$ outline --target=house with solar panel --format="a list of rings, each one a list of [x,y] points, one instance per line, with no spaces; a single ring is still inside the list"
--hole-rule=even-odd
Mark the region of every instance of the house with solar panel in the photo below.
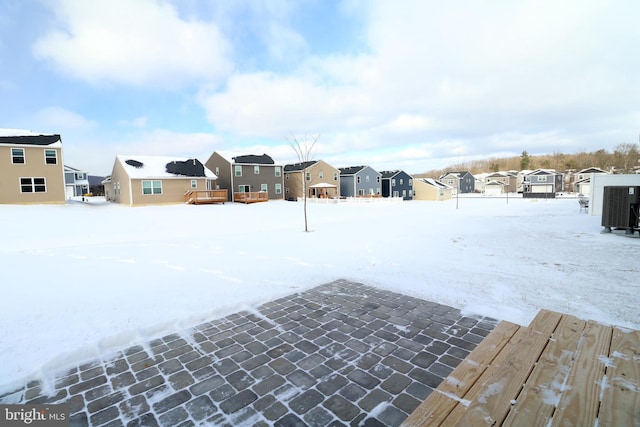
[[[283,184],[283,166],[275,163],[273,159],[267,154],[257,155],[235,155],[230,153],[215,151],[204,164],[218,177],[218,184],[220,188],[229,189],[229,201],[249,203],[284,199]]]
[[[202,164],[198,159],[177,157],[159,156],[117,155],[114,164],[111,175],[103,181],[106,200],[131,206],[185,203],[193,204],[210,203],[222,203],[226,201],[226,191],[217,189],[216,175]]]
[[[62,155],[62,142],[59,134],[46,134],[33,132],[25,130],[5,129],[0,129],[0,203],[9,204],[28,204],[65,203],[65,188],[64,171]]]

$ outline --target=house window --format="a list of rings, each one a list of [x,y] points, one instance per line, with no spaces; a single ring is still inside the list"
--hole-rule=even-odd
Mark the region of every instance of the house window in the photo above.
[[[45,164],[56,165],[57,163],[57,154],[56,150],[46,149],[45,151],[44,149],[45,160]]]
[[[410,186],[414,185],[413,184],[412,179],[409,179],[408,184]]]
[[[280,183],[276,183],[275,186],[275,193],[277,194],[281,194],[282,192],[282,187]]]
[[[249,192],[250,192],[250,186],[248,185],[239,185],[238,188],[238,192],[242,193]]]
[[[162,194],[162,181],[158,180],[143,180],[142,182],[142,186],[143,194],[146,195],[157,195]]]
[[[320,171],[319,174],[319,179],[323,179],[323,171]]]
[[[241,177],[242,175],[242,166],[240,165],[236,165],[234,168],[235,172],[235,176],[237,177]]]
[[[12,159],[12,163],[15,164],[24,164],[25,162],[25,156],[24,149],[20,148],[12,148],[11,151]]]
[[[215,173],[218,177],[220,175],[219,171],[219,167],[217,165],[215,168]]]
[[[34,178],[30,177],[25,178],[20,178],[20,183],[21,193],[29,193],[42,192],[46,192],[46,182],[44,177],[36,177]]]
[[[191,180],[191,188],[197,188],[197,180]]]
[[[260,174],[260,166],[258,165],[254,165],[254,174]]]
[[[397,191],[393,191],[393,197],[399,197],[399,192]]]
[[[370,178],[368,174],[365,178],[365,181],[368,182],[370,181]]]
[[[277,165],[274,169],[275,171],[275,175],[276,177],[280,177],[281,175],[281,168],[278,166]]]
[[[305,173],[306,181],[310,181],[311,179],[311,173],[309,172],[307,172]]]
[[[400,185],[403,185],[403,180],[404,179],[400,178]]]
[[[405,198],[406,198],[406,190],[402,190],[402,197]]]
[[[391,182],[392,187],[395,187],[396,185],[396,180],[394,179],[392,179]]]
[[[538,182],[546,182],[547,180],[547,176],[538,176]]]
[[[75,180],[82,180],[86,179],[86,177],[84,173],[82,172],[79,172],[75,173]]]
[[[263,192],[267,192],[268,190],[268,184],[261,184],[261,187],[260,191]]]
[[[338,179],[338,173],[336,172],[334,172],[333,177],[334,181],[337,181]]]

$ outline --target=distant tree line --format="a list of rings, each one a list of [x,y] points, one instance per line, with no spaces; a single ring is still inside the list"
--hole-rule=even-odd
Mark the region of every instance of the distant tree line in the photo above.
[[[576,172],[591,167],[597,167],[606,171],[618,174],[627,173],[634,173],[640,166],[640,149],[638,144],[628,143],[623,143],[616,146],[612,153],[602,149],[592,152],[581,152],[573,154],[565,154],[558,152],[546,155],[530,155],[525,149],[520,156],[501,158],[491,158],[458,163],[439,170],[431,170],[414,176],[423,177],[437,178],[448,172],[463,171],[470,171],[473,175],[486,172],[532,170],[540,168],[561,171],[572,170]]]

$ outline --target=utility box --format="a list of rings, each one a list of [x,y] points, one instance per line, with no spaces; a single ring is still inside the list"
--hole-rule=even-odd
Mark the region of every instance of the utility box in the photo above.
[[[605,232],[610,232],[612,227],[626,229],[626,234],[633,234],[635,229],[638,227],[640,208],[640,186],[605,186],[603,196],[602,226],[605,227]]]

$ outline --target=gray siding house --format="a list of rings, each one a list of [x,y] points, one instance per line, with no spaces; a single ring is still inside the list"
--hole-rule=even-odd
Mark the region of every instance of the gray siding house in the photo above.
[[[405,200],[413,200],[413,180],[411,176],[405,172],[400,170],[395,170],[393,171],[384,171],[380,172],[382,180],[382,197],[401,197]]]
[[[381,174],[368,166],[354,166],[350,167],[340,168],[340,193],[341,197],[354,197],[377,196],[381,196]]]
[[[268,200],[284,200],[283,183],[283,166],[275,164],[274,160],[266,154],[260,155],[239,155],[235,156],[215,151],[205,163],[206,167],[215,173],[218,178],[218,185],[220,189],[228,189],[229,200],[234,201],[235,193],[258,192],[268,192]]]
[[[449,172],[445,174],[438,178],[439,181],[454,188],[454,190],[462,194],[469,193],[473,193],[475,190],[475,178],[470,172],[466,171],[464,172]]]
[[[88,175],[86,171],[79,170],[65,165],[64,167],[65,187],[66,198],[69,199],[73,197],[78,197],[83,195],[89,193],[89,184]]]
[[[523,187],[523,197],[536,198],[534,197],[554,198],[556,193],[564,191],[563,174],[549,169],[537,169],[524,176]]]

